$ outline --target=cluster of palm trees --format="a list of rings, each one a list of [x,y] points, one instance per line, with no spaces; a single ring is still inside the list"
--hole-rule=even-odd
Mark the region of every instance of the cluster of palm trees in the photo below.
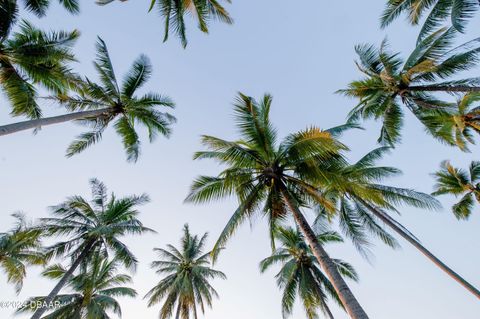
[[[417,237],[394,218],[404,205],[433,210],[441,208],[439,202],[431,195],[386,184],[385,180],[401,173],[397,168],[375,164],[400,141],[405,108],[412,112],[432,137],[466,152],[480,130],[480,82],[478,78],[459,78],[460,74],[477,64],[480,52],[480,38],[454,47],[457,32],[466,32],[466,24],[480,7],[477,0],[389,0],[381,19],[382,28],[406,12],[412,24],[418,24],[426,14],[414,51],[405,59],[390,51],[386,40],[378,47],[365,44],[356,46],[357,66],[363,77],[338,92],[358,100],[346,124],[327,129],[311,126],[280,139],[270,117],[273,97],[267,94],[258,100],[239,92],[234,106],[235,120],[239,135],[234,141],[205,135],[201,139],[204,149],[194,154],[194,159],[214,159],[223,169],[214,176],[200,176],[194,180],[185,201],[194,204],[208,203],[228,197],[236,198],[238,205],[211,250],[205,248],[207,236],[192,235],[187,223],[184,227],[180,247],[155,248],[160,259],[150,265],[162,279],[145,295],[149,307],[161,303],[160,318],[190,319],[211,306],[218,294],[211,284],[214,279],[226,279],[225,274],[212,266],[239,226],[260,214],[267,218],[273,254],[259,263],[262,273],[277,263],[281,265],[275,280],[282,291],[281,307],[284,318],[290,315],[296,300],[300,299],[308,318],[333,317],[329,304],[332,299],[353,319],[366,319],[368,315],[350,289],[345,279],[356,281],[359,276],[349,263],[331,257],[325,246],[331,242],[343,242],[343,237],[331,229],[336,226],[363,256],[368,256],[370,240],[377,239],[395,249],[399,244],[394,236],[400,236],[480,300],[480,291],[426,248]],[[98,82],[75,73],[70,66],[76,61],[72,48],[79,35],[78,31],[45,32],[18,18],[20,10],[28,10],[41,17],[47,13],[49,1],[24,0],[22,7],[14,0],[1,0],[0,5],[0,86],[10,101],[12,116],[24,116],[26,120],[0,126],[0,136],[72,120],[90,128],[71,143],[65,155],[72,156],[99,142],[110,123],[121,138],[129,162],[136,162],[140,155],[141,142],[136,128],[143,125],[151,143],[159,135],[169,137],[176,118],[167,111],[176,105],[171,99],[158,93],[136,94],[151,76],[152,67],[147,57],[140,54],[122,80],[118,82],[105,41],[98,37],[94,66],[98,74]],[[8,281],[20,292],[28,266],[44,266],[42,275],[57,282],[48,295],[31,297],[18,312],[32,312],[32,318],[110,318],[111,313],[121,317],[121,307],[116,297],[137,297],[130,273],[135,271],[138,260],[122,240],[126,235],[139,235],[155,231],[140,223],[138,207],[150,201],[146,194],[119,198],[109,193],[102,182],[91,179],[92,200],[75,195],[52,208],[51,217],[28,223],[23,215],[15,214],[16,223],[12,229],[0,235],[0,265]],[[208,32],[208,22],[213,19],[233,23],[231,16],[218,0],[151,0],[149,11],[156,7],[165,21],[165,42],[173,30],[185,48],[187,44],[185,15],[196,17],[201,32]],[[480,202],[480,162],[473,161],[467,171],[454,167],[446,160],[437,173],[434,195],[451,194],[462,197],[451,209],[458,219],[468,219],[476,202]],[[359,120],[372,119],[381,120],[380,146],[353,163],[348,159],[349,147],[339,140],[343,132],[359,128]],[[39,100],[49,100],[63,107],[66,114],[43,118]],[[64,8],[75,15],[81,10],[77,0],[59,0]],[[114,0],[99,0],[97,4],[106,5]],[[40,91],[48,92],[48,96],[38,96]]]
[[[93,198],[89,201],[80,196],[71,196],[64,202],[51,208],[52,217],[43,218],[35,223],[28,224],[23,215],[15,214],[16,223],[14,228],[5,233],[0,234],[0,265],[7,276],[7,280],[16,286],[17,293],[21,289],[27,266],[38,265],[45,267],[42,275],[57,282],[48,295],[33,297],[25,302],[19,313],[33,312],[32,318],[110,318],[109,311],[121,316],[121,308],[116,298],[121,297],[134,297],[138,294],[133,288],[126,286],[132,282],[131,276],[120,271],[134,272],[138,262],[135,256],[121,240],[125,235],[139,235],[155,231],[144,226],[138,218],[138,207],[149,202],[149,197],[145,194],[117,198],[113,193],[109,195],[104,184],[93,178],[90,182]],[[165,302],[160,313],[162,318],[169,318],[175,305],[177,316],[188,318],[191,310],[196,314],[196,304],[200,305],[203,312],[205,305],[211,306],[213,298],[217,293],[208,281],[217,277],[226,278],[222,272],[209,268],[210,252],[203,252],[207,235],[200,237],[190,234],[189,227],[185,225],[180,250],[169,244],[167,250],[159,248],[155,249],[163,259],[152,263],[158,274],[169,274],[145,295],[149,298],[149,306],[159,302],[165,297]],[[71,260],[66,268],[62,263],[48,265],[54,259]],[[53,244],[46,246],[42,242],[49,238],[55,240]],[[71,293],[61,293],[67,287]]]

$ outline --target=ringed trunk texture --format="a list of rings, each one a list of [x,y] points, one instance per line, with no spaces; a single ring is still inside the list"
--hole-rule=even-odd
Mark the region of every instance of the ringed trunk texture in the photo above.
[[[480,92],[480,87],[464,86],[438,86],[433,85],[429,86],[412,86],[408,87],[407,91],[419,91],[438,92]]]
[[[359,303],[344,280],[341,276],[332,260],[324,249],[319,243],[312,229],[303,215],[298,208],[293,202],[287,190],[283,187],[282,193],[291,211],[298,226],[304,235],[315,257],[331,282],[347,312],[352,319],[368,319],[368,316]]]
[[[51,303],[70,278],[75,270],[90,252],[94,245],[94,242],[90,242],[92,243],[87,244],[81,253],[61,279],[49,294],[44,300],[44,304],[47,305]],[[39,307],[32,316],[31,319],[40,319],[43,314],[48,310],[48,307]]]
[[[411,244],[443,271],[479,299],[480,299],[480,291],[471,284],[439,259],[420,243],[399,227],[388,217],[380,210],[361,199],[359,199],[361,203],[365,206],[376,216],[403,238]]]
[[[83,111],[62,115],[19,122],[11,124],[0,126],[0,136],[3,136],[30,129],[40,128],[41,127],[60,123],[92,117],[96,117],[107,113],[112,111],[112,108],[104,108],[96,110]]]

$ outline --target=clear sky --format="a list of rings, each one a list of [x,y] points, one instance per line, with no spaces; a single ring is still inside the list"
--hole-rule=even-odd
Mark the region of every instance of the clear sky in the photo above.
[[[88,179],[96,176],[117,194],[148,193],[153,201],[142,209],[141,220],[159,233],[126,240],[141,262],[134,279],[138,295],[143,296],[159,279],[148,265],[155,257],[151,248],[178,243],[182,225],[188,222],[195,233],[209,231],[211,245],[235,208],[235,199],[216,204],[196,206],[182,204],[191,182],[199,174],[214,174],[220,169],[213,163],[191,161],[193,152],[200,149],[199,135],[206,134],[227,138],[235,137],[232,114],[232,104],[237,90],[258,98],[266,91],[274,95],[272,116],[281,136],[313,124],[325,128],[341,124],[354,102],[332,93],[359,75],[354,63],[354,44],[362,42],[380,43],[387,33],[393,49],[408,53],[413,47],[417,31],[400,20],[385,31],[379,30],[378,19],[385,1],[334,1],[304,0],[299,2],[266,0],[237,0],[227,7],[235,19],[233,27],[217,23],[211,25],[211,35],[205,35],[189,26],[189,47],[184,50],[174,36],[167,44],[162,44],[163,22],[154,12],[146,14],[149,1],[118,2],[105,7],[98,7],[91,1],[82,1],[80,16],[71,16],[54,4],[44,19],[31,18],[37,25],[50,29],[80,29],[82,35],[74,49],[80,61],[74,66],[78,72],[95,79],[92,63],[96,35],[100,36],[107,42],[117,74],[123,75],[135,57],[144,52],[151,58],[154,68],[153,78],[144,89],[165,94],[176,100],[178,123],[170,140],[160,139],[150,145],[144,140],[141,158],[136,165],[127,163],[119,138],[109,129],[101,143],[70,159],[64,157],[66,146],[83,128],[71,123],[44,128],[36,135],[26,132],[0,138],[0,186],[2,219],[0,230],[8,230],[13,220],[8,215],[21,209],[32,218],[47,216],[47,206],[59,203],[71,194],[89,196]],[[355,266],[362,281],[350,286],[372,319],[479,319],[480,303],[471,295],[401,239],[402,249],[394,251],[377,242],[373,250],[375,256],[369,264],[348,244],[327,246],[331,256],[344,258]],[[231,241],[216,267],[227,274],[229,280],[213,282],[221,297],[203,317],[211,319],[276,319],[281,317],[279,292],[272,271],[260,276],[257,262],[270,254],[266,223],[260,219],[252,228],[245,224]],[[479,238],[480,216],[478,208],[468,222],[458,222],[448,210],[454,199],[440,198],[445,208],[442,212],[427,212],[405,207],[399,220],[422,239],[423,243],[466,278],[479,288],[480,243]],[[433,183],[431,175],[443,159],[451,159],[455,165],[466,166],[480,150],[475,146],[469,155],[441,145],[425,134],[419,123],[407,113],[403,144],[382,162],[401,168],[405,175],[388,182],[430,193]],[[47,294],[55,283],[39,278],[39,269],[29,269],[24,288],[19,297],[0,273],[0,300],[22,300],[34,295]],[[348,133],[342,140],[352,148],[351,158],[356,159],[374,147],[379,125],[367,122],[367,130]],[[160,305],[148,308],[140,296],[135,300],[121,299],[123,318],[156,318]],[[1,97],[0,123],[12,123],[7,100]],[[43,108],[46,114],[60,114],[62,109],[46,103]],[[473,36],[480,25],[477,17],[467,28]],[[11,317],[12,309],[0,309],[0,318]],[[297,305],[293,318],[304,318],[303,310]],[[335,318],[347,318],[345,313],[334,307]]]

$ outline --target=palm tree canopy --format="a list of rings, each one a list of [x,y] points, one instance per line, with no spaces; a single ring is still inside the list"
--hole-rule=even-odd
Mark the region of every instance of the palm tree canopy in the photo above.
[[[1,88],[6,94],[12,105],[12,116],[23,115],[33,119],[42,117],[42,113],[37,101],[37,85],[57,94],[65,93],[70,88],[77,83],[78,78],[68,67],[69,63],[75,61],[71,48],[79,35],[78,31],[67,32],[63,31],[47,33],[38,29],[28,22],[22,21],[17,32],[11,34],[9,30],[0,30],[0,78]]]
[[[335,300],[338,305],[343,308],[340,300],[332,284],[327,277],[322,271],[306,242],[302,234],[297,230],[290,227],[277,227],[274,232],[275,240],[280,243],[280,247],[273,252],[271,256],[261,261],[260,265],[260,269],[262,273],[269,269],[275,264],[280,264],[281,268],[276,277],[278,286],[283,290],[282,299],[282,313],[284,318],[292,314],[293,307],[297,296],[301,299],[308,319],[318,318],[318,309],[327,314],[328,310],[327,302],[328,298]],[[357,281],[359,277],[351,265],[343,261],[334,258],[333,260],[339,271],[343,276]],[[323,244],[339,242],[343,241],[338,232],[321,232],[317,237],[319,242]]]
[[[384,213],[388,218],[407,233],[411,233],[389,215],[388,211],[400,215],[398,208],[403,205],[425,209],[436,210],[440,208],[439,202],[430,195],[405,188],[396,187],[383,184],[386,179],[400,175],[402,171],[393,167],[376,165],[378,161],[392,149],[388,147],[380,147],[369,152],[353,163],[348,163],[337,171],[343,180],[342,184],[334,184],[326,186],[323,191],[324,195],[335,204],[337,213],[333,216],[321,206],[316,209],[318,214],[315,224],[320,230],[326,226],[326,221],[332,222],[337,220],[341,230],[363,256],[368,258],[370,254],[369,247],[371,246],[370,237],[377,238],[394,249],[399,246],[396,240],[374,214],[369,209],[364,203],[368,203]]]
[[[471,162],[468,170],[453,167],[448,161],[442,162],[440,170],[435,173],[434,175],[436,182],[434,189],[433,195],[438,195],[451,194],[456,197],[461,196],[460,200],[452,206],[452,211],[457,218],[458,219],[468,219],[470,216],[474,207],[475,200],[480,203],[480,162],[476,161]]]
[[[42,231],[37,228],[29,226],[22,214],[12,214],[16,221],[15,226],[10,230],[0,234],[0,268],[6,273],[9,283],[14,283],[17,293],[21,290],[26,273],[26,267],[32,265],[43,265],[46,261],[46,256],[43,254],[41,241]]]
[[[86,78],[77,95],[59,95],[52,98],[71,111],[102,109],[106,111],[99,116],[81,119],[79,123],[92,127],[91,131],[81,134],[75,141],[71,143],[67,151],[67,156],[71,156],[80,152],[100,140],[104,131],[112,121],[116,131],[121,137],[129,161],[136,161],[140,153],[140,138],[136,128],[141,125],[147,129],[150,143],[154,141],[159,134],[168,137],[171,132],[171,126],[175,121],[175,117],[168,113],[160,111],[159,107],[173,108],[174,104],[168,97],[155,93],[147,93],[140,96],[136,95],[137,91],[149,80],[152,72],[152,67],[148,58],[144,55],[139,56],[133,63],[130,69],[120,84],[117,80],[106,44],[103,40],[99,38],[96,46],[97,50],[97,56],[94,65],[99,75],[100,80],[98,84]]]
[[[137,294],[135,290],[125,285],[132,284],[132,278],[126,274],[119,273],[119,262],[116,260],[107,260],[96,254],[86,268],[82,269],[79,273],[69,279],[67,286],[71,292],[65,294],[57,295],[53,302],[56,306],[49,313],[42,317],[42,319],[69,319],[73,318],[80,319],[111,319],[109,312],[113,312],[116,316],[120,318],[122,314],[120,305],[116,298],[121,297],[135,297]],[[51,266],[44,270],[43,275],[48,278],[58,280],[65,275],[67,271],[62,265],[58,264]],[[32,312],[36,310],[35,305],[43,303],[45,297],[34,297],[27,300],[25,308],[20,308],[18,312]]]
[[[457,146],[463,151],[469,151],[469,144],[475,144],[474,133],[480,134],[480,107],[478,104],[480,97],[480,93],[468,93],[457,99],[456,103],[451,106],[436,110],[429,110],[422,113],[419,118],[425,125],[426,130],[433,136],[448,145]]]
[[[161,259],[152,263],[152,268],[156,269],[156,273],[165,276],[158,284],[149,291],[145,297],[149,300],[148,306],[154,305],[164,300],[160,313],[160,318],[165,319],[171,317],[176,311],[176,318],[189,319],[192,312],[195,319],[197,318],[197,303],[203,313],[206,306],[212,307],[213,297],[218,297],[218,294],[208,281],[218,278],[226,279],[225,274],[210,267],[210,252],[204,253],[205,242],[207,238],[207,233],[201,237],[191,234],[188,225],[185,225],[183,229],[183,236],[181,240],[181,248],[178,249],[172,245],[167,245],[167,249],[157,248],[154,249],[158,254]]]
[[[257,213],[265,214],[271,227],[288,216],[288,206],[285,200],[285,192],[301,207],[316,203],[332,211],[335,206],[317,190],[317,186],[338,182],[338,176],[332,172],[344,162],[342,152],[348,148],[334,137],[351,126],[347,125],[325,130],[313,127],[289,135],[277,144],[277,132],[270,121],[269,116],[272,99],[271,95],[266,95],[258,102],[252,98],[240,93],[235,106],[235,116],[240,138],[232,142],[211,136],[203,136],[201,141],[208,150],[199,152],[194,155],[194,159],[213,159],[227,167],[217,177],[201,176],[194,181],[186,201],[196,203],[202,203],[220,199],[235,194],[240,204],[221,233],[214,248],[214,256],[242,223]]]
[[[19,1],[15,0],[2,0],[0,3],[0,37],[4,37],[10,30],[14,25],[18,19],[19,13]],[[38,17],[44,17],[50,4],[51,0],[23,0],[22,3],[24,8],[29,11],[33,13]],[[79,5],[78,0],[57,0],[65,9],[71,13],[75,14],[79,12]]]
[[[193,16],[197,21],[198,28],[205,33],[209,33],[209,24],[211,20],[218,20],[231,25],[234,21],[219,0],[184,0],[180,1],[174,0],[151,0],[149,11],[151,11],[156,7],[160,14],[164,20],[164,36],[163,41],[167,42],[171,29],[180,39],[183,47],[186,47],[188,43],[186,32],[186,27],[185,16],[188,15]],[[108,4],[116,0],[97,0],[97,4],[104,5]],[[229,4],[232,0],[225,0]],[[127,0],[119,0],[123,1]]]
[[[452,104],[440,100],[431,92],[447,92],[451,93],[460,92],[478,91],[479,78],[469,78],[458,80],[448,80],[453,76],[474,66],[478,60],[478,54],[480,50],[480,41],[476,39],[454,48],[453,43],[455,30],[451,28],[437,31],[420,42],[406,60],[401,59],[398,53],[389,53],[388,44],[385,40],[378,49],[371,45],[358,45],[354,48],[360,58],[357,62],[358,69],[365,75],[362,79],[350,83],[346,89],[338,90],[341,94],[358,99],[360,103],[349,113],[349,120],[370,119],[380,120],[382,124],[379,142],[392,145],[400,141],[400,132],[403,125],[404,114],[401,104],[405,106],[416,116],[421,119],[425,112],[452,107]],[[435,129],[429,131],[435,134]],[[436,137],[443,138],[442,134]]]
[[[51,208],[54,217],[42,218],[40,228],[49,236],[68,237],[47,248],[48,253],[53,257],[69,255],[74,261],[86,248],[90,248],[89,256],[99,251],[106,257],[110,252],[127,267],[134,269],[138,260],[119,238],[129,234],[136,235],[154,231],[145,227],[137,217],[139,213],[137,207],[150,201],[146,194],[129,196],[118,198],[112,193],[109,197],[105,185],[96,179],[91,179],[90,183],[92,190],[92,198],[90,202],[77,195],[69,198],[64,202]],[[88,261],[89,257],[84,259]]]
[[[459,32],[463,32],[468,21],[480,7],[478,0],[392,0],[388,0],[384,11],[381,18],[381,24],[384,28],[402,14],[405,13],[408,17],[409,22],[413,25],[418,25],[423,16],[427,15],[419,35],[420,40],[438,28],[449,18],[453,27]]]

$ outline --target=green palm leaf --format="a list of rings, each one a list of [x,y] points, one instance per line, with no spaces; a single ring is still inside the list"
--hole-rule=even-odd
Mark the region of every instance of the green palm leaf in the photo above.
[[[201,313],[204,313],[205,305],[212,306],[213,297],[218,298],[218,294],[208,281],[217,278],[226,279],[226,276],[221,272],[209,267],[210,259],[210,252],[204,254],[203,250],[207,236],[207,233],[200,237],[191,234],[188,225],[185,225],[183,229],[183,235],[181,239],[181,248],[177,249],[172,245],[168,245],[166,249],[158,248],[154,249],[162,259],[152,262],[151,267],[155,269],[157,274],[165,275],[165,277],[154,286],[145,296],[148,300],[149,307],[161,302],[163,299],[163,305],[160,311],[160,318],[165,319],[171,317],[175,311],[177,318],[187,319],[191,316],[197,319],[197,306],[200,306]]]

